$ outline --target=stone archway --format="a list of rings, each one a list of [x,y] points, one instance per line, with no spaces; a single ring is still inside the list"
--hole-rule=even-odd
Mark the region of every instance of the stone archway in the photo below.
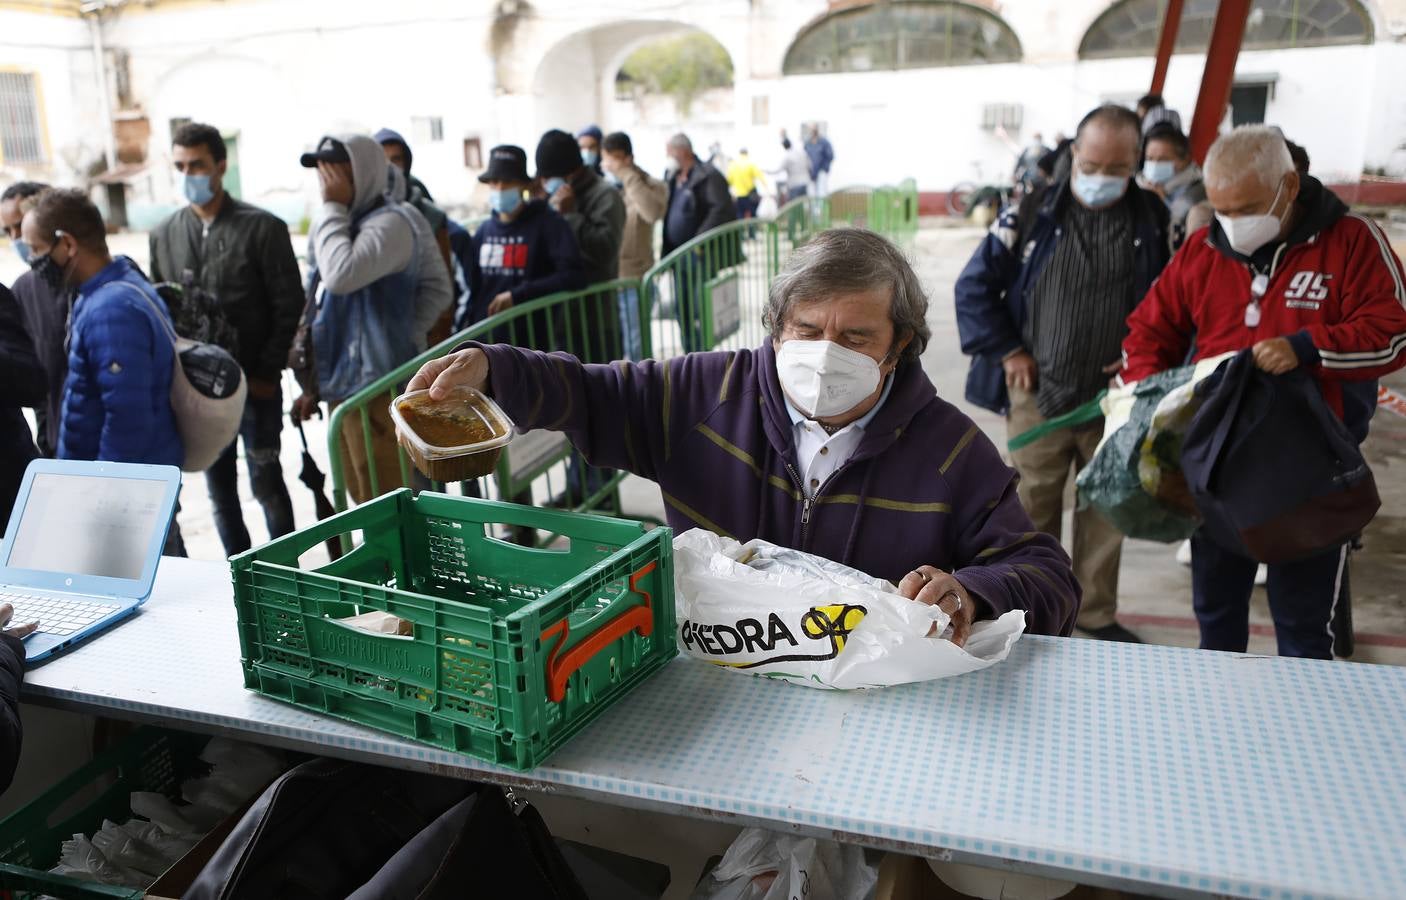
[[[554,127],[573,131],[594,122],[607,131],[621,129],[632,132],[638,157],[656,171],[660,169],[664,133],[688,127],[688,122],[644,122],[615,100],[615,79],[621,67],[632,51],[655,40],[698,31],[715,38],[728,52],[734,67],[734,84],[744,78],[745,58],[721,36],[691,23],[668,20],[629,20],[600,25],[572,33],[554,44],[542,57],[535,70],[532,85],[532,118],[537,134]],[[738,124],[736,106],[730,103],[725,115],[715,112],[716,122],[697,122],[702,131],[695,141],[701,153],[714,132],[732,128]]]

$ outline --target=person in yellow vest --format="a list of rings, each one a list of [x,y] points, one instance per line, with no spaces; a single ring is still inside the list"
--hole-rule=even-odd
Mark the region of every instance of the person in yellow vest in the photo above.
[[[730,162],[727,168],[726,177],[736,205],[738,219],[750,219],[755,218],[761,202],[758,184],[766,186],[767,182],[765,174],[751,159],[746,148],[742,148],[737,157]],[[749,229],[750,233],[754,234],[754,229]]]

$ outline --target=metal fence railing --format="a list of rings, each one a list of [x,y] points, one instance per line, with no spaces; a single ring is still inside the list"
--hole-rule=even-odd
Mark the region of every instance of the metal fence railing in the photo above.
[[[606,362],[627,356],[618,324],[622,298],[637,303],[638,281],[620,280],[526,302],[475,324],[374,381],[332,410],[329,422],[329,446],[334,508],[346,509],[350,498],[360,502],[402,486],[444,491],[451,486],[431,481],[416,472],[403,448],[385,433],[390,404],[420,367],[466,341],[508,344],[547,351],[566,351],[588,362]],[[539,431],[515,439],[504,452],[493,475],[460,485],[465,494],[543,505],[554,501],[568,509],[619,513],[618,485],[622,474],[588,468],[561,434]],[[349,498],[349,467],[365,459],[369,496]]]
[[[639,280],[619,280],[528,302],[477,323],[377,379],[331,411],[328,436],[334,507],[338,510],[402,486],[445,491],[450,486],[429,481],[414,470],[405,451],[396,444],[387,410],[419,367],[466,341],[505,343],[540,350],[569,352],[587,362],[607,362],[624,358],[667,358],[691,351],[756,347],[764,338],[763,314],[770,285],[792,250],[832,224],[867,227],[907,244],[917,229],[917,189],[910,180],[896,187],[843,189],[825,198],[799,198],[781,207],[772,219],[731,222],[705,233],[672,251]],[[543,505],[555,503],[569,510],[620,514],[619,473],[590,469],[559,432],[535,431],[519,435],[505,450],[493,475],[458,487],[465,494]],[[635,339],[629,321],[637,310],[640,327]],[[355,468],[359,491],[348,488]],[[352,536],[343,536],[343,547],[350,548]]]

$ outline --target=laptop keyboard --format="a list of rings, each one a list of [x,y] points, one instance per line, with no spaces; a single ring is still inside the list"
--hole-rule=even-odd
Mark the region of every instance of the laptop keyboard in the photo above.
[[[39,621],[38,632],[59,636],[67,636],[84,629],[120,609],[116,604],[105,604],[98,601],[80,601],[50,597],[31,596],[10,594],[0,591],[0,603],[10,603],[15,611],[10,623],[16,625]]]

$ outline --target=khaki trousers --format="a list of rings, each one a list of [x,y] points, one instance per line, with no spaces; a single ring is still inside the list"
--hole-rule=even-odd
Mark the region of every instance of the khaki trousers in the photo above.
[[[395,427],[390,415],[388,403],[379,397],[365,408],[370,418],[372,457],[368,460],[362,426],[362,416],[358,413],[349,413],[341,422],[341,439],[339,447],[347,492],[355,503],[360,504],[397,488],[411,486],[401,475]],[[374,465],[377,483],[373,491],[370,472]]]
[[[1063,503],[1069,479],[1088,464],[1102,436],[1102,420],[1082,426],[1058,430],[1011,454],[1020,476],[1019,498],[1038,530],[1062,540]],[[1115,623],[1123,535],[1093,508],[1073,512],[1073,572],[1083,588],[1083,599],[1076,625],[1084,629],[1096,629]],[[1008,435],[1016,436],[1044,422],[1033,393],[1010,387],[1010,410],[1008,414]]]

